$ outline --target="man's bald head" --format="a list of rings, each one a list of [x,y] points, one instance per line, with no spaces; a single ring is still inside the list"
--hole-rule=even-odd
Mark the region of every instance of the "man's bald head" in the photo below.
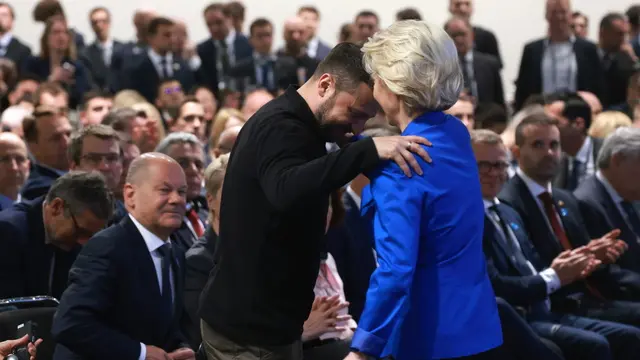
[[[274,96],[266,90],[260,89],[261,90],[256,90],[246,95],[244,103],[241,111],[245,119],[248,119],[263,106],[270,101],[274,99]]]
[[[154,152],[150,152],[141,155],[132,161],[129,168],[126,180],[126,183],[134,185],[138,185],[147,179],[148,171],[151,167],[164,164],[165,165],[174,165],[181,169],[180,165],[172,158],[165,154]]]
[[[219,138],[216,150],[216,157],[230,152],[234,145],[241,129],[242,129],[242,125],[237,125],[239,126],[234,126],[227,129],[222,132]]]
[[[299,56],[303,48],[306,44],[307,38],[307,29],[304,21],[300,16],[295,16],[290,18],[285,21],[284,34],[285,46],[288,54],[294,56]]]
[[[4,146],[8,145],[17,146],[26,150],[27,147],[22,138],[21,138],[17,135],[11,132],[1,132],[0,135],[0,146]]]
[[[596,95],[590,92],[584,91],[579,91],[578,94],[584,101],[588,103],[591,109],[593,116],[594,116],[602,112],[603,108],[603,107],[600,101]]]

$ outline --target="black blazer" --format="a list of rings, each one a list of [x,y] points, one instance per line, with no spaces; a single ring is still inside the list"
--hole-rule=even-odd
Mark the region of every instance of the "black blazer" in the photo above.
[[[102,54],[102,50],[99,43],[93,42],[92,44],[84,48],[79,59],[87,69],[87,71],[90,77],[92,86],[103,91],[109,91],[109,87],[111,72],[110,67],[105,64]],[[124,44],[114,39],[111,57],[111,63],[113,63],[113,59],[123,50]]]
[[[13,36],[7,47],[4,57],[8,58],[14,62],[18,71],[20,71],[24,66],[25,61],[30,57],[32,53],[30,47],[27,45],[22,43],[19,39]]]
[[[184,296],[184,307],[185,313],[181,321],[181,328],[192,348],[197,350],[201,342],[200,323],[200,317],[198,314],[199,298],[208,280],[210,273],[214,266],[214,255],[218,239],[218,237],[211,227],[208,227],[203,237],[199,238],[196,242],[186,254],[186,266]]]
[[[564,250],[547,223],[546,216],[539,208],[536,201],[528,189],[524,181],[519,175],[515,175],[505,185],[499,195],[499,199],[509,205],[517,211],[521,217],[532,242],[540,257],[542,266],[548,267],[556,256]],[[640,278],[637,274],[620,268],[616,265],[603,265],[589,276],[588,281],[604,296],[611,299],[629,299],[640,295]],[[570,193],[558,188],[552,188],[552,195],[557,211],[560,216],[566,234],[573,248],[585,245],[591,240],[580,212],[578,201]],[[586,292],[584,287],[579,288],[575,287],[575,291]],[[569,285],[576,286],[582,282]]]
[[[493,32],[487,29],[481,28],[483,27],[473,26],[474,36],[474,49],[479,52],[490,55],[494,56],[498,61],[499,66],[501,70],[503,65],[497,39]]]
[[[542,93],[542,63],[545,47],[546,39],[539,39],[525,45],[521,59],[518,77],[516,81],[515,106],[518,111],[525,101],[530,95]],[[589,41],[583,39],[577,38],[574,43],[573,48],[577,63],[577,90],[593,92],[600,99],[604,101],[606,97],[606,91],[604,74],[600,59],[596,45]]]
[[[245,91],[249,87],[262,87],[274,93],[277,89],[277,81],[280,75],[275,71],[279,70],[275,57],[270,69],[273,73],[273,83],[271,87],[270,84],[258,84],[255,60],[253,56],[237,61],[230,69],[230,76],[234,78],[239,86],[241,91]]]
[[[146,45],[134,42],[126,42],[118,50],[113,52],[110,69],[111,76],[108,79],[108,87],[111,92],[115,93],[121,90],[125,89],[126,81],[126,77],[130,72],[132,67],[139,61],[138,58],[148,51]]]
[[[74,81],[71,85],[61,84],[69,94],[69,107],[73,109],[82,103],[84,94],[90,89],[89,75],[82,62],[69,59],[66,59],[62,61],[72,64],[75,68],[74,75]],[[25,62],[22,70],[23,72],[35,75],[43,82],[46,82],[51,72],[51,65],[49,59],[45,59],[38,56],[30,56]]]
[[[587,230],[592,238],[599,238],[613,229],[621,229],[620,239],[624,240],[628,244],[628,249],[620,258],[617,263],[623,268],[631,270],[640,273],[640,244],[638,244],[638,237],[627,224],[623,214],[621,214],[613,200],[602,183],[594,175],[584,180],[574,193],[579,203],[581,212],[584,219]]]
[[[98,233],[83,247],[69,274],[69,285],[62,298],[52,326],[52,334],[57,343],[54,359],[93,359],[97,360],[124,359],[137,359],[140,353],[140,343],[159,347],[169,352],[188,345],[178,327],[183,307],[182,297],[184,286],[184,253],[174,247],[174,255],[178,265],[173,271],[174,277],[175,308],[174,315],[170,318],[162,308],[161,294],[153,261],[143,238],[130,217],[125,217],[122,222]]]
[[[620,51],[611,55],[611,60],[607,61],[603,60],[603,67],[605,76],[607,96],[602,104],[605,109],[609,107],[626,103],[627,99],[627,91],[629,79],[636,69],[636,65],[632,58],[625,52]]]
[[[318,41],[318,47],[316,53],[315,59],[319,61],[321,61],[329,54],[332,49],[332,47],[322,41]]]
[[[503,87],[500,71],[500,64],[497,58],[491,55],[485,54],[478,51],[473,51],[473,70],[478,92],[478,103],[495,103],[502,106],[505,106]]]
[[[152,61],[145,52],[136,57],[135,63],[129,68],[124,70],[126,74],[125,78],[121,79],[124,84],[123,88],[136,90],[150,103],[154,104],[157,96],[158,90],[161,80],[157,70]],[[190,69],[187,63],[182,60],[174,57],[172,66],[173,74],[172,78],[177,80],[185,91],[189,91],[194,86],[195,82],[194,74]]]
[[[216,64],[217,54],[217,49],[213,40],[209,38],[203,41],[197,45],[197,52],[202,62],[200,67],[196,74],[198,84],[203,85],[207,87],[217,95],[218,89],[218,84],[219,82]],[[251,46],[247,37],[240,33],[237,33],[234,41],[234,48],[235,64],[253,55],[253,49]]]
[[[342,199],[345,209],[345,215],[344,224],[327,232],[327,250],[333,257],[344,286],[345,297],[349,303],[349,313],[357,322],[364,308],[369,282],[371,275],[376,268],[376,260],[374,256],[374,239],[368,222],[360,216],[360,210],[351,196],[345,192]]]
[[[303,56],[295,58],[281,52],[277,54],[278,57],[276,63],[276,73],[278,77],[276,80],[278,90],[282,90],[286,89],[290,86],[301,86],[300,80],[298,77],[298,73],[299,69],[304,69],[305,77],[303,80],[306,81],[311,78],[319,64],[318,60],[310,57],[305,54]]]
[[[43,207],[44,197],[34,200],[16,204],[13,208],[0,212],[0,266],[0,299],[6,298],[27,296],[50,295],[59,299],[65,289],[67,274],[79,251],[79,247],[67,252],[45,242],[45,230],[43,222]],[[51,266],[55,256],[56,272],[51,274]],[[56,281],[52,278],[55,273],[57,275]]]
[[[569,166],[570,158],[564,153],[561,160],[560,169],[553,180],[553,186],[558,188],[567,189],[570,176],[569,171]],[[599,138],[590,137],[592,142],[593,168],[597,169],[596,165],[599,152],[602,147],[604,140]]]
[[[60,176],[55,170],[42,166],[37,163],[33,163],[29,177],[25,183],[21,190],[21,195],[23,199],[31,200],[47,194],[48,191],[51,186]]]

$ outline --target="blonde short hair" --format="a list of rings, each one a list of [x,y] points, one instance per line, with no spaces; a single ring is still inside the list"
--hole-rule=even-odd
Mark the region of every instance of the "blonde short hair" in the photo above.
[[[442,111],[448,109],[457,101],[463,86],[463,77],[459,63],[457,51],[452,39],[448,35],[440,26],[431,25],[424,21],[408,20],[393,23],[390,27],[377,33],[365,43],[362,49],[364,56],[363,60],[366,70],[371,74],[379,78],[388,88],[392,92],[400,97],[408,113],[414,114],[426,111]]]
[[[220,189],[223,181],[227,166],[230,154],[224,154],[213,160],[211,164],[206,168],[204,173],[205,189],[208,194],[215,196]]]
[[[594,119],[588,131],[588,135],[594,137],[604,139],[617,128],[622,127],[631,126],[633,121],[624,113],[617,111],[606,111],[597,115]]]
[[[245,119],[241,111],[234,108],[221,108],[218,112],[214,118],[210,133],[209,141],[209,145],[211,149],[215,148],[219,140],[220,136],[227,126],[226,125],[231,118],[235,118],[239,120],[244,123],[248,119]]]

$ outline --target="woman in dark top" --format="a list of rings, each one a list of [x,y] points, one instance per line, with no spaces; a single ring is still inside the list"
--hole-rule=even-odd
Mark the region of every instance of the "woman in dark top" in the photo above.
[[[32,74],[38,77],[42,81],[52,81],[57,82],[64,86],[69,95],[69,104],[71,108],[75,108],[82,100],[83,94],[88,91],[90,86],[87,71],[77,60],[76,48],[64,17],[56,16],[48,19],[42,36],[40,42],[41,51],[39,56],[32,56],[25,61],[22,72]]]

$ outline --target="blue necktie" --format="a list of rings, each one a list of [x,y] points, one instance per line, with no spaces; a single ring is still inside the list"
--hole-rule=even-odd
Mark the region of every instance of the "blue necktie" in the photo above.
[[[640,218],[633,204],[626,201],[621,201],[621,205],[627,215],[627,219],[637,237],[640,237]]]
[[[163,304],[167,310],[171,313],[173,312],[173,304],[171,284],[170,280],[171,272],[170,270],[172,265],[173,259],[172,251],[170,243],[166,243],[157,249],[162,258],[162,264],[161,268],[162,276],[162,300]]]

